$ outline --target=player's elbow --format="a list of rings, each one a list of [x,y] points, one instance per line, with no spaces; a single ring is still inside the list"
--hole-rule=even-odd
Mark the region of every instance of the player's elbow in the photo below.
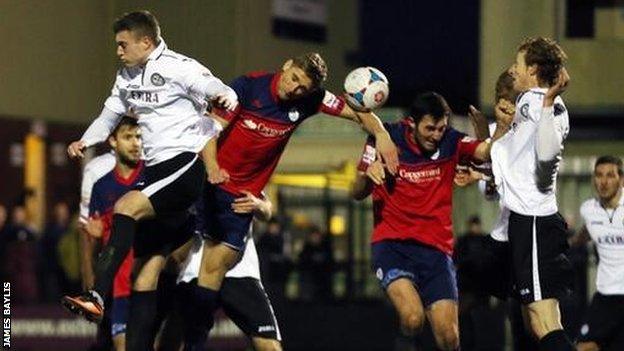
[[[357,189],[353,188],[350,194],[351,198],[357,201],[361,201],[365,199],[368,195],[369,194],[365,191],[361,189]]]

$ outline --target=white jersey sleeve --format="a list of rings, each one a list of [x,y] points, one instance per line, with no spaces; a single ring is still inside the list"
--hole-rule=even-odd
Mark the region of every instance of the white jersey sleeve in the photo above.
[[[119,114],[105,107],[104,107],[99,116],[90,125],[81,138],[81,140],[85,143],[86,147],[89,147],[104,141],[109,137],[110,133],[114,130],[118,123],[122,114]]]
[[[128,107],[126,101],[121,97],[119,84],[122,84],[122,78],[123,70],[119,69],[116,75],[116,79],[111,90],[111,94],[107,99],[104,104],[105,107],[119,115],[122,115],[127,112]]]
[[[85,165],[83,172],[83,176],[81,186],[81,196],[79,214],[79,219],[80,223],[85,224],[89,216],[89,205],[91,198],[92,189],[95,182],[108,173],[115,167],[116,160],[114,155],[111,153],[107,153],[94,158]]]
[[[213,75],[210,70],[196,61],[188,58],[181,66],[180,73],[181,74],[180,81],[188,89],[189,94],[200,101],[213,98],[219,95],[228,95],[231,99],[236,100],[237,96],[233,89],[226,85],[218,78]]]

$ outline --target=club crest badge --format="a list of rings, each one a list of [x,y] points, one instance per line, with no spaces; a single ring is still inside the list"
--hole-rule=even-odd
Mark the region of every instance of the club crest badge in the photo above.
[[[520,107],[520,112],[523,117],[528,118],[529,116],[529,105],[527,102]]]
[[[288,118],[293,122],[297,121],[298,120],[300,116],[299,112],[295,109],[291,109],[288,114]]]
[[[163,86],[165,83],[165,79],[158,73],[153,73],[151,76],[150,80],[153,85],[158,86]]]

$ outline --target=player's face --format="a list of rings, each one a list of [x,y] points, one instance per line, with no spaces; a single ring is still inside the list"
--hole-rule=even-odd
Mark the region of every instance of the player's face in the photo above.
[[[278,95],[281,100],[291,100],[303,97],[309,94],[313,91],[313,85],[312,81],[302,69],[292,63],[292,60],[288,60],[284,65],[280,79],[277,85]]]
[[[139,161],[141,157],[142,144],[140,127],[132,126],[122,126],[117,132],[114,137],[109,138],[111,146],[119,157],[121,162],[130,165],[136,165]]]
[[[598,195],[601,200],[610,200],[615,196],[623,185],[623,179],[619,175],[617,166],[614,164],[605,163],[597,166],[594,171],[594,185]]]
[[[140,37],[132,32],[127,30],[118,32],[115,36],[117,47],[116,53],[122,63],[127,67],[131,67],[145,63],[150,53],[151,44],[147,37]]]
[[[416,127],[415,137],[418,144],[426,151],[432,151],[436,150],[442,137],[448,126],[448,117],[444,117],[436,122],[431,115],[424,115],[421,119]]]
[[[517,53],[515,62],[510,68],[509,72],[514,79],[514,90],[521,92],[525,91],[529,89],[535,85],[533,81],[535,78],[535,67],[530,67],[526,65],[525,56],[526,53],[523,50]]]

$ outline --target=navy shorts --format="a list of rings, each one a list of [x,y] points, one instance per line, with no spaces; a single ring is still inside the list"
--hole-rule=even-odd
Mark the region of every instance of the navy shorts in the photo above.
[[[111,319],[111,332],[112,338],[120,334],[125,334],[129,315],[129,296],[125,297],[117,297],[113,299],[112,306],[112,310],[110,315]]]
[[[253,217],[253,213],[243,214],[235,213],[231,207],[232,204],[237,197],[235,195],[223,190],[217,186],[207,184],[204,188],[204,193],[201,200],[196,204],[197,216],[197,230],[205,239],[220,242],[238,251],[243,251],[251,226]]]
[[[383,289],[386,290],[391,283],[400,278],[406,278],[412,281],[426,307],[437,301],[447,299],[458,301],[458,295],[455,268],[451,257],[437,249],[423,245],[415,241],[405,240],[383,240],[372,245],[372,267]]]

